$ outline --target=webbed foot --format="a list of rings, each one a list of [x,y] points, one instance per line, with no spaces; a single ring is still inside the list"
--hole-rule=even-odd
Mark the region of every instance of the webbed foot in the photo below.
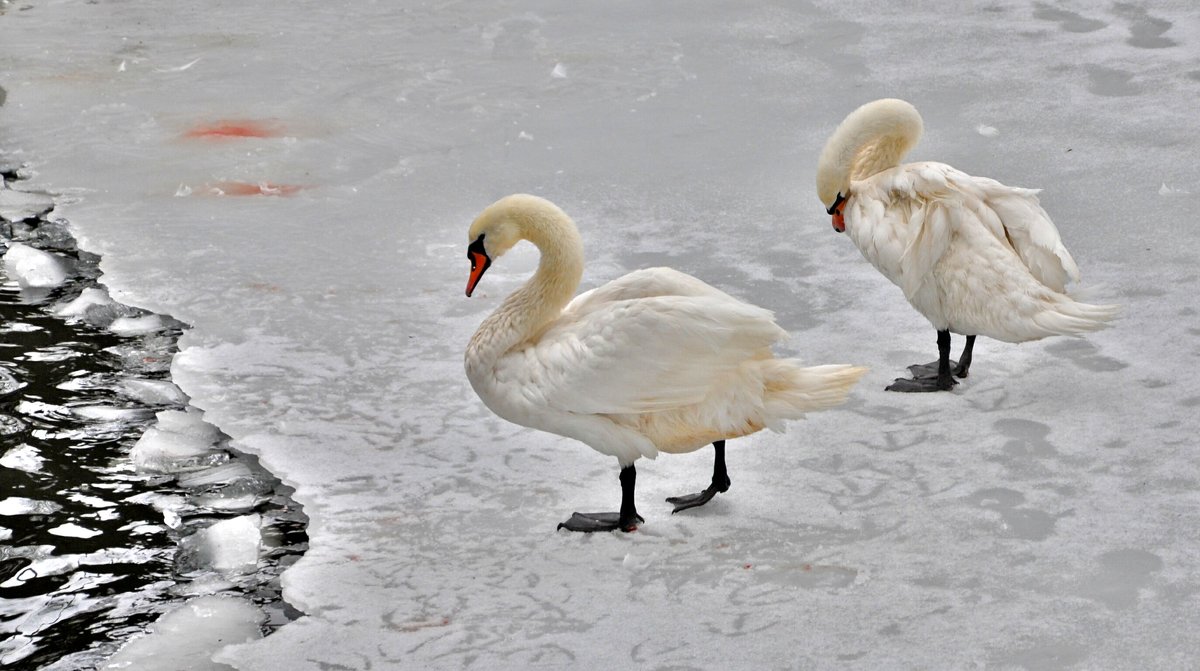
[[[619,530],[627,532],[636,530],[639,524],[644,523],[644,518],[634,513],[629,519],[622,519],[621,514],[616,512],[584,513],[575,512],[568,520],[558,525],[557,529],[567,529],[568,531],[589,533],[598,532],[606,532]]]

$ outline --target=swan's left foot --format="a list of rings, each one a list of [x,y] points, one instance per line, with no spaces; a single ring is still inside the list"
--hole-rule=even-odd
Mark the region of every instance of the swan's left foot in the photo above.
[[[666,498],[666,501],[674,505],[673,514],[688,509],[702,506],[712,499],[716,494],[724,492],[728,490],[728,484],[721,486],[714,484],[700,492],[686,495]]]
[[[566,521],[559,524],[557,529],[565,529],[569,531],[585,533],[619,531],[629,532],[636,530],[639,524],[644,523],[644,519],[634,511],[631,518],[623,519],[620,513],[613,512],[591,513],[582,513],[576,512]]]
[[[557,528],[586,533],[618,530],[628,532],[636,530],[645,520],[637,513],[634,498],[636,471],[632,464],[622,468],[619,478],[622,488],[622,501],[619,513],[582,513],[576,512],[565,522],[559,524]]]
[[[724,455],[724,440],[713,443],[716,451],[712,481],[709,487],[700,492],[681,496],[667,498],[666,501],[674,505],[673,514],[688,509],[702,506],[712,499],[718,493],[722,493],[728,490],[731,484],[727,471]]]
[[[949,391],[959,382],[952,377],[941,378],[936,375],[932,377],[920,377],[912,379],[904,378],[898,378],[884,389],[887,391],[913,393]]]

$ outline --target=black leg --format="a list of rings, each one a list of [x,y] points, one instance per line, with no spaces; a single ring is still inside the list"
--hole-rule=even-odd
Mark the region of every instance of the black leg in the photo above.
[[[959,378],[964,378],[968,376],[970,367],[972,360],[973,348],[976,336],[970,335],[966,337],[966,344],[954,370],[954,375]]]
[[[619,513],[582,513],[576,512],[565,522],[559,524],[557,528],[580,532],[592,532],[622,530],[627,532],[635,530],[639,523],[644,523],[644,519],[636,511],[635,500],[636,470],[632,464],[622,468],[619,478],[622,488],[622,501]]]
[[[937,335],[937,341],[939,353],[939,358],[936,364],[936,375],[928,374],[933,365],[916,365],[908,367],[914,373],[914,379],[898,378],[884,390],[902,392],[924,392],[947,391],[957,384],[952,372],[950,358],[951,338],[949,330],[938,330]]]
[[[715,450],[715,456],[712,480],[710,486],[701,492],[687,495],[667,498],[666,501],[675,505],[673,513],[703,505],[713,498],[717,493],[722,493],[728,490],[731,484],[727,470],[725,458],[725,441],[721,440],[713,443]]]

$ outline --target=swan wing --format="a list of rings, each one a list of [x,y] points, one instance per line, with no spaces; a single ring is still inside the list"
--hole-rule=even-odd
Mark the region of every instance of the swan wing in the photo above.
[[[999,231],[993,226],[993,232],[1011,247],[1036,279],[1054,291],[1063,292],[1068,281],[1078,281],[1080,276],[1078,266],[1062,241],[1058,229],[1040,204],[1037,196],[1038,190],[1010,187],[989,178],[971,178],[981,193],[983,203],[999,219]]]
[[[635,271],[579,295],[564,308],[564,315],[582,315],[618,301],[661,296],[706,296],[719,297],[735,302],[740,301],[694,277],[673,269],[664,267],[654,267]]]
[[[723,295],[680,296],[676,295],[618,298],[630,287],[600,288],[596,292],[609,291],[613,299],[601,303],[598,296],[586,297],[586,312],[578,306],[551,324],[537,339],[503,360],[496,373],[502,378],[514,376],[525,393],[542,397],[530,400],[567,412],[594,414],[647,413],[700,403],[715,385],[749,359],[762,358],[770,344],[787,335],[774,322],[770,312]]]

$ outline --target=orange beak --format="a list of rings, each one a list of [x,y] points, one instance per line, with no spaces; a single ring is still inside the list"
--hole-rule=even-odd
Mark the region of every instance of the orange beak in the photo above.
[[[472,250],[468,252],[471,263],[471,269],[466,289],[466,296],[470,297],[484,273],[490,265],[491,261],[487,254]]]
[[[844,199],[834,211],[832,215],[832,226],[836,232],[843,233],[845,230],[844,210],[846,202]]]

